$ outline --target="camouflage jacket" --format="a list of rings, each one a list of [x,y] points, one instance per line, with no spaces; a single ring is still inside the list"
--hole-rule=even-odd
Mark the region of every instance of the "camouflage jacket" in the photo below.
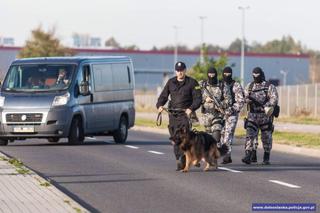
[[[218,111],[214,103],[215,102],[206,102],[207,97],[209,97],[208,93],[205,91],[204,86],[210,94],[211,95],[215,97],[218,102],[222,102],[222,92],[219,84],[215,85],[211,85],[206,81],[200,81],[199,84],[201,86],[202,96],[202,106],[204,110],[203,110],[204,112],[202,113],[218,113]]]
[[[232,84],[228,84],[224,82],[223,82],[221,87],[223,91],[223,102],[227,111],[229,111],[230,114],[239,113],[244,105],[245,101],[243,88],[239,82],[234,81]]]
[[[263,83],[256,83],[252,82],[248,84],[245,90],[245,94],[246,102],[248,103],[250,112],[259,113],[264,112],[264,107],[274,107],[278,102],[278,93],[276,87],[272,84],[269,83],[265,81],[261,82]],[[252,99],[254,99],[257,103],[253,102]]]

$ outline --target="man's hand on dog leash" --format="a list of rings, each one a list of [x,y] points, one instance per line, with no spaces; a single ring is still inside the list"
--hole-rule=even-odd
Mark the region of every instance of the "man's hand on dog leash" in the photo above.
[[[161,106],[158,108],[158,112],[162,112],[164,110],[163,106]]]
[[[185,110],[185,112],[189,117],[192,112],[192,110],[188,108],[188,109]]]

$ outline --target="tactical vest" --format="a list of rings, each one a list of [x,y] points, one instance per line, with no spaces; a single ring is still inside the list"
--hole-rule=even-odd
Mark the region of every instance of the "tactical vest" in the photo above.
[[[268,92],[270,84],[269,80],[268,82],[267,80],[266,83],[264,87],[260,89],[253,91],[252,91],[254,84],[254,82],[252,82],[249,84],[248,91],[249,97],[252,92],[257,92],[264,91],[265,93],[266,99],[262,105],[264,105],[269,101]],[[280,112],[280,107],[277,103],[275,107],[274,105],[274,110],[272,115],[275,117],[278,117]],[[251,110],[251,109],[255,108],[253,107],[254,103],[251,103],[249,107],[250,108],[250,112],[255,112]],[[263,112],[265,111],[260,111]]]

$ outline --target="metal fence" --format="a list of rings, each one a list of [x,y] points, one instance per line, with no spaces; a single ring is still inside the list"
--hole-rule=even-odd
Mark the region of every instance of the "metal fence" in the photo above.
[[[279,99],[279,104],[281,108],[281,116],[309,116],[320,117],[320,83],[317,84],[294,85],[292,86],[282,86],[278,87]]]
[[[305,116],[320,117],[320,84],[308,84],[304,85],[300,85],[284,86],[277,87],[278,92],[279,96],[279,104],[281,109],[280,116]],[[151,109],[155,110],[155,106],[158,96],[156,91],[152,92],[151,90],[147,92],[137,92],[135,96],[136,103],[136,107],[142,109],[146,109],[150,110]]]

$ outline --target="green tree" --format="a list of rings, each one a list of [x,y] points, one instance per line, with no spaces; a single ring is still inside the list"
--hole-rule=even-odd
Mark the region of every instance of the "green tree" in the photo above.
[[[139,47],[135,45],[127,45],[129,46],[125,46],[122,48],[120,49],[129,50],[139,50]]]
[[[116,41],[117,40],[113,37],[109,38],[109,39],[105,41],[105,45],[106,47],[110,47],[114,49],[120,49],[121,47],[120,43]]]
[[[259,45],[257,42],[254,46],[253,44],[251,51],[253,52],[262,53],[272,53],[291,54],[297,54],[301,53],[305,51],[305,48],[303,48],[300,41],[295,41],[290,35],[288,36],[283,36],[281,39],[281,40],[276,39],[268,42],[263,45]]]
[[[228,50],[228,51],[233,52],[241,52],[241,48],[242,40],[238,38],[237,38],[229,45]],[[245,51],[247,52],[250,48],[250,46],[249,46],[247,41],[245,39]]]
[[[208,50],[207,47],[204,47],[204,62],[200,64],[200,60],[197,61],[195,65],[191,68],[188,75],[194,78],[199,81],[207,79],[207,72],[208,68],[213,66],[214,67],[217,69],[218,75],[218,79],[221,80],[222,78],[222,72],[225,66],[227,66],[228,62],[228,58],[226,54],[222,54],[216,61],[214,58],[209,58],[208,54]]]
[[[207,51],[210,52],[217,52],[219,53],[225,51],[225,49],[218,45],[208,44],[206,46]],[[198,45],[194,47],[193,50],[194,51],[200,51],[202,45]]]
[[[40,57],[61,56],[68,56],[73,55],[73,53],[70,49],[65,47],[61,44],[59,39],[55,37],[55,30],[53,29],[46,32],[40,27],[36,28],[38,29],[32,30],[31,34],[31,39],[26,41],[26,45],[22,48],[18,55],[18,57],[22,58],[35,57]]]

